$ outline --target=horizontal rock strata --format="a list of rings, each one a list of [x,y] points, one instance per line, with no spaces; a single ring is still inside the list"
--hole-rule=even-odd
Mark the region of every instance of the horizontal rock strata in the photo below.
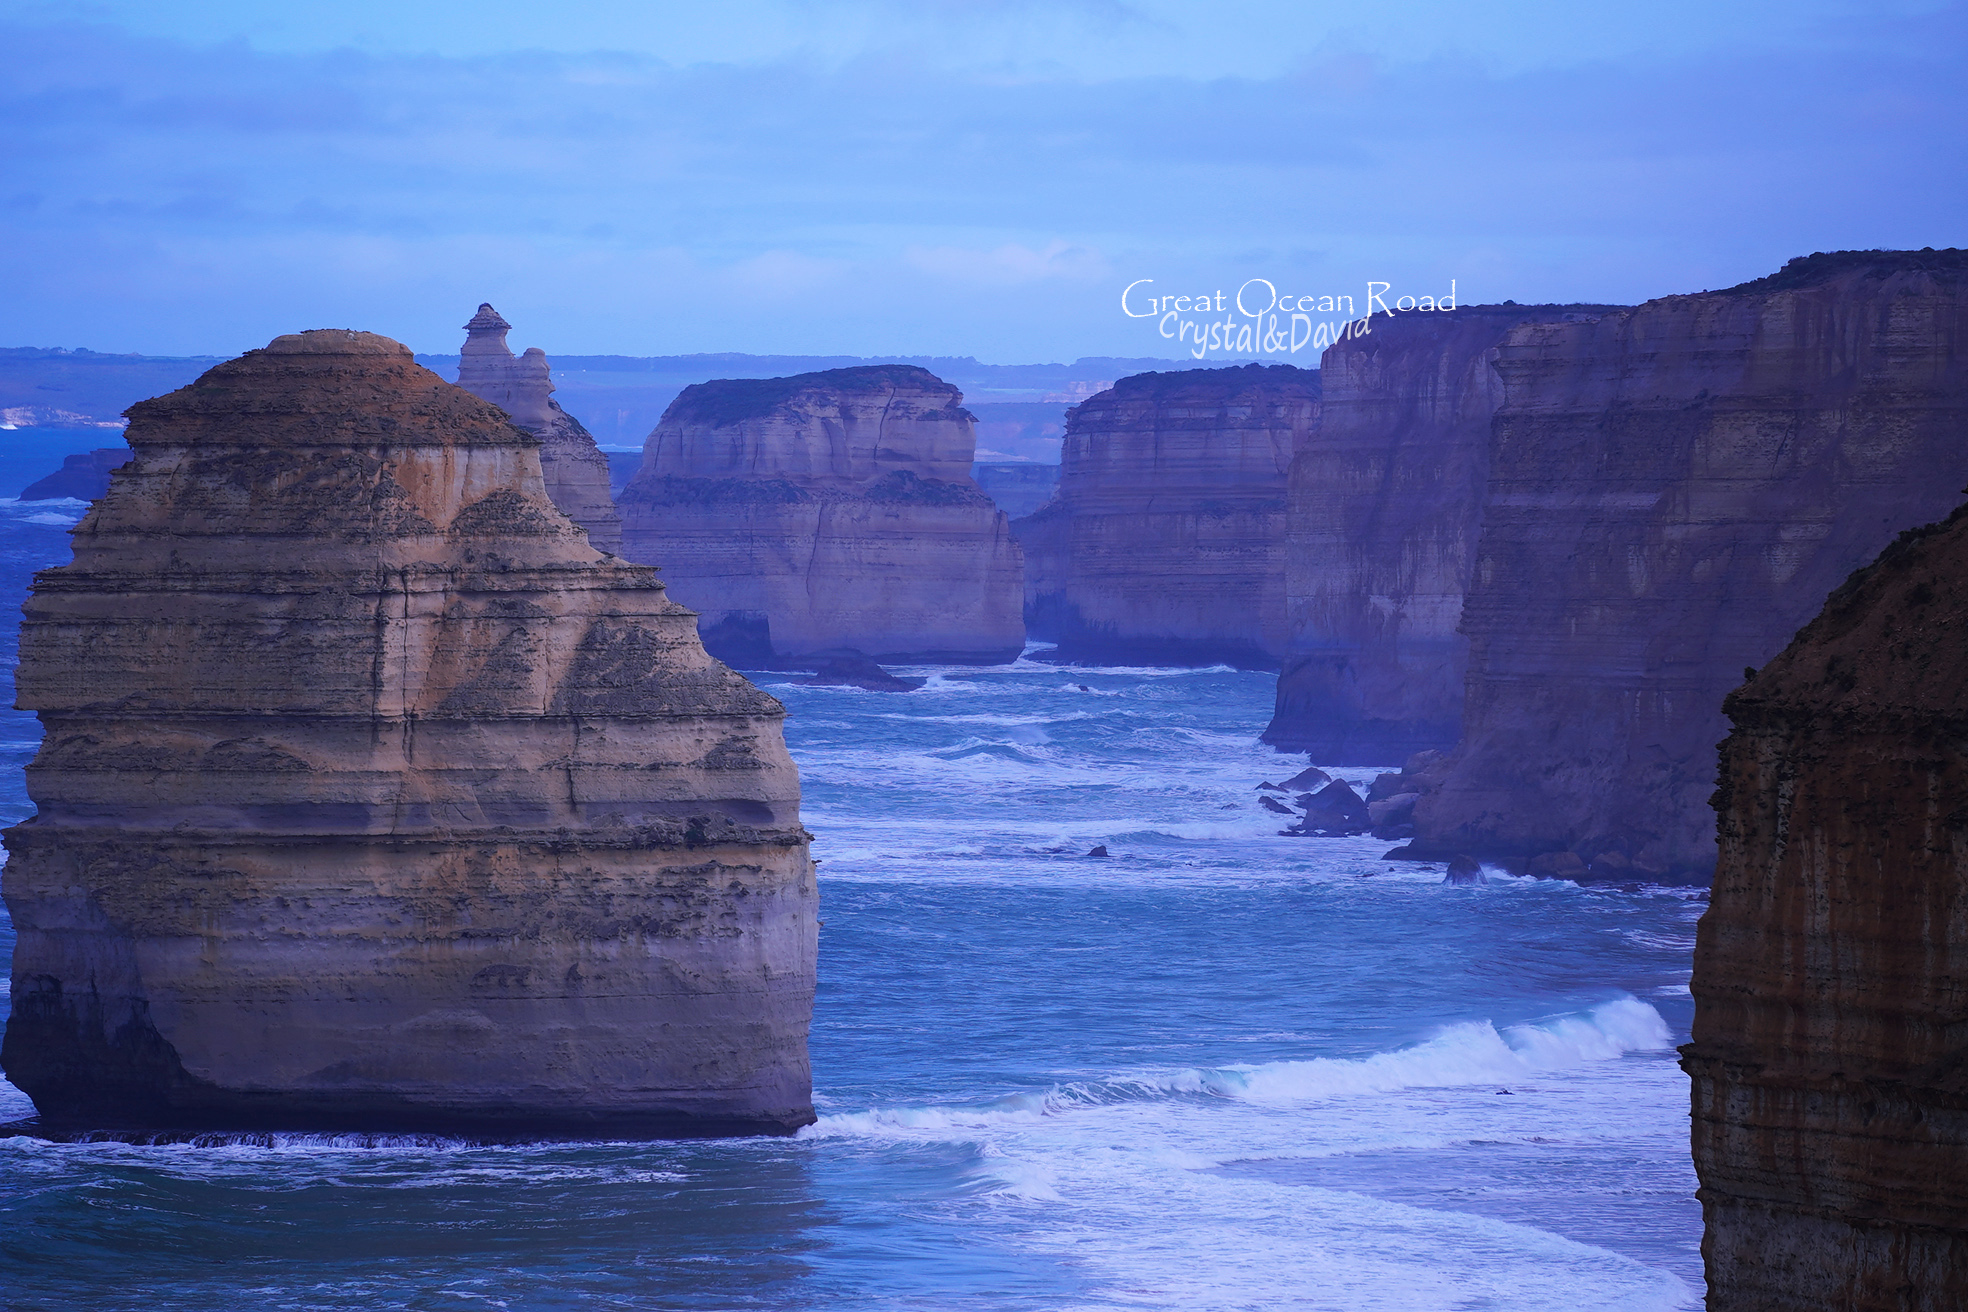
[[[1323,353],[1320,421],[1291,463],[1285,550],[1288,642],[1273,717],[1263,740],[1329,764],[1396,763],[1421,750],[1453,748],[1460,735],[1467,642],[1457,628],[1475,556],[1488,471],[1492,416],[1503,394],[1489,357],[1507,332],[1519,323],[1588,317],[1615,307],[1499,305],[1373,317],[1369,332],[1345,338]]]
[[[1670,297],[1588,322],[1520,324],[1497,350],[1505,398],[1496,416],[1479,552],[1462,622],[1470,644],[1463,743],[1415,814],[1419,841],[1436,849],[1518,860],[1569,850],[1599,873],[1706,880],[1713,868],[1712,747],[1725,734],[1720,702],[1745,669],[1771,658],[1841,580],[1905,528],[1947,514],[1968,473],[1968,254],[1851,252],[1794,261],[1777,275],[1722,292]]]
[[[1291,365],[1253,365],[1145,374],[1128,377],[1069,411],[1058,491],[1048,504],[1015,525],[1027,556],[1026,613],[1032,635],[1058,644],[1052,658],[1098,662],[1202,665],[1225,661],[1249,668],[1277,668],[1286,638],[1284,548],[1287,474],[1295,451],[1318,423],[1320,375]]]
[[[700,611],[703,636],[713,651],[736,663],[785,664],[850,653],[890,662],[994,663],[1015,658],[1025,643],[1020,610],[1022,559],[1007,518],[973,482],[974,424],[956,389],[914,366],[871,366],[760,380],[728,380],[693,385],[678,395],[647,442],[642,467],[622,494],[625,555],[660,567],[674,598]]]
[[[541,348],[533,347],[516,358],[505,341],[510,325],[488,304],[482,304],[466,326],[467,339],[461,350],[458,385],[505,410],[514,422],[540,440],[540,458],[547,491],[557,509],[588,531],[591,546],[612,554],[621,554],[621,520],[610,494],[610,464],[587,429],[553,400],[550,364]]]
[[[1,1065],[57,1127],[367,1128],[531,1135],[786,1132],[812,1119],[806,1042],[815,978],[815,886],[779,704],[703,652],[691,613],[668,599],[649,569],[599,554],[547,497],[537,441],[495,408],[419,367],[397,342],[338,329],[284,337],[130,412],[134,457],[74,533],[75,562],[38,575],[23,626],[18,694],[46,731],[26,779],[38,814],[6,832],[5,900],[19,936]]]
[[[1968,742],[1968,514],[1957,511],[1946,523],[1906,535],[1831,597],[1822,614],[1724,703],[1734,728],[1720,751],[1719,859],[1710,906],[1700,924],[1692,987],[1697,1011],[1683,1063],[1693,1078],[1693,1148],[1704,1211],[1708,1306],[1716,1312],[1943,1312],[1968,1306]]]

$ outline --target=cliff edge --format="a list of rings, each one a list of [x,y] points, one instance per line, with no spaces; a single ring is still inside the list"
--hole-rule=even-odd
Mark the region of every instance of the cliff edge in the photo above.
[[[333,329],[285,336],[129,412],[133,458],[73,533],[75,562],[38,574],[22,627],[19,704],[39,713],[46,737],[26,776],[37,815],[7,831],[3,892],[18,935],[1,1066],[57,1129],[409,1129],[530,1136],[788,1132],[813,1119],[806,1043],[815,981],[816,891],[779,704],[703,652],[692,621],[645,568],[600,555],[548,498],[536,439],[384,337]]]
[[[1713,747],[1726,733],[1720,705],[1743,671],[1774,656],[1842,580],[1905,529],[1949,513],[1968,470],[1968,252],[1841,252],[1791,262],[1780,275],[1723,291],[1668,297],[1585,322],[1519,324],[1498,347],[1495,366],[1505,394],[1494,421],[1482,530],[1461,626],[1470,643],[1462,744],[1417,806],[1414,821],[1424,848],[1518,860],[1570,853],[1601,876],[1708,880],[1716,856],[1708,811]]]
[[[1946,522],[1906,534],[1832,596],[1820,616],[1725,702],[1734,730],[1722,745],[1718,816],[1719,860],[1710,907],[1700,922],[1692,986],[1697,1010],[1683,1063],[1693,1079],[1693,1146],[1704,1212],[1709,1307],[1717,1312],[1942,1311],[1968,1305],[1968,1069],[1968,607],[1968,512],[1957,511]]]
[[[1423,750],[1453,748],[1460,736],[1468,642],[1458,628],[1476,554],[1488,476],[1492,417],[1504,393],[1491,364],[1492,352],[1516,324],[1586,319],[1621,307],[1505,304],[1373,317],[1368,332],[1343,338],[1321,356],[1322,396],[1319,421],[1291,463],[1285,549],[1287,645],[1266,742],[1326,764],[1398,763]]]
[[[1068,414],[1058,488],[1051,501],[1014,525],[1027,558],[1026,616],[1031,635],[1057,643],[1054,659],[1113,663],[1203,665],[1226,662],[1253,669],[1276,669],[1286,647],[1285,577],[1286,483],[1293,455],[1319,421],[1320,373],[1287,365],[1249,365],[1133,375],[1074,407]]]

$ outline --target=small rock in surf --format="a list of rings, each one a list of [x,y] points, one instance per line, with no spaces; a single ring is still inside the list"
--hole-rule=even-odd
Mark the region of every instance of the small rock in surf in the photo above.
[[[895,676],[866,656],[844,655],[820,660],[814,674],[793,680],[796,684],[831,687],[853,687],[871,691],[907,691],[919,689],[926,684],[927,679]]]

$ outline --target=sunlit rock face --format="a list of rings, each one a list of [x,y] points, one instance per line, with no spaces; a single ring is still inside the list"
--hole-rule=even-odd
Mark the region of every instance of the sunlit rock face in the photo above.
[[[551,369],[543,350],[534,346],[515,358],[505,339],[511,326],[488,304],[482,304],[466,326],[467,338],[461,350],[458,386],[504,409],[514,422],[540,439],[540,459],[549,497],[564,514],[588,531],[590,543],[604,552],[621,554],[621,522],[610,494],[609,463],[586,428],[552,399]]]
[[[1290,365],[1254,365],[1146,374],[1126,378],[1069,411],[1058,490],[1051,502],[1016,525],[1027,556],[1026,611],[1032,635],[1057,643],[1056,658],[1131,663],[1209,664],[1227,662],[1250,668],[1276,668],[1285,648],[1285,538],[1287,473],[1295,451],[1319,422],[1320,374]]]
[[[1745,669],[1772,657],[1842,579],[1905,528],[1948,513],[1968,472],[1968,254],[1928,251],[1839,253],[1794,261],[1778,274],[1727,291],[1670,297],[1586,322],[1520,324],[1496,353],[1505,397],[1495,419],[1479,549],[1461,625],[1470,642],[1463,742],[1414,816],[1424,846],[1511,859],[1570,850],[1601,874],[1706,879],[1713,868],[1713,745],[1725,735],[1720,702]]]
[[[625,555],[660,567],[674,598],[701,612],[704,638],[711,650],[736,663],[775,664],[853,652],[884,661],[992,663],[1014,659],[1025,643],[1019,602],[1023,560],[1006,518],[971,478],[975,426],[958,390],[917,366],[870,366],[759,380],[719,380],[684,389],[646,442],[643,466],[622,493]]]
[[[1399,763],[1420,750],[1453,748],[1460,735],[1467,643],[1458,626],[1474,560],[1488,473],[1492,417],[1503,395],[1490,358],[1506,334],[1519,323],[1587,318],[1615,307],[1496,305],[1372,317],[1368,332],[1343,338],[1321,357],[1323,395],[1319,422],[1291,463],[1285,551],[1288,643],[1267,742],[1329,764]]]
[[[18,934],[1,1065],[52,1124],[67,1126],[361,1128],[588,1135],[788,1131],[812,1119],[806,1040],[815,981],[816,891],[779,704],[703,652],[691,613],[669,600],[651,570],[600,554],[548,498],[536,440],[493,406],[427,372],[390,339],[338,330],[285,336],[130,412],[134,457],[74,533],[75,563],[39,574],[22,625],[19,704],[39,712],[46,738],[26,777],[38,814],[6,833],[5,900]]]
[[[1718,814],[1719,857],[1711,903],[1700,924],[1692,985],[1697,1010],[1683,1064],[1693,1078],[1693,1145],[1704,1210],[1708,1306],[1718,1312],[1947,1312],[1968,1306],[1968,948],[1968,516],[1958,511],[1944,523],[1904,536],[1832,596],[1819,617],[1724,703],[1734,729],[1722,746]]]

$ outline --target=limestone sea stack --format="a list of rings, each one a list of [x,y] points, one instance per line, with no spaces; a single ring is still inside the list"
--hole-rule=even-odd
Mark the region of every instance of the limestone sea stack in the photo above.
[[[1295,451],[1318,424],[1321,375],[1292,366],[1252,365],[1131,375],[1072,409],[1068,415],[1058,491],[1050,502],[1015,525],[1027,559],[1026,614],[1031,635],[1057,643],[1053,659],[1109,663],[1203,665],[1225,662],[1253,669],[1277,669],[1286,640],[1284,553],[1287,475]]]
[[[1777,274],[1724,291],[1668,297],[1589,321],[1520,324],[1500,344],[1496,365],[1505,394],[1495,421],[1479,551],[1461,623],[1470,643],[1463,742],[1415,810],[1418,841],[1429,850],[1512,860],[1571,852],[1601,875],[1708,880],[1716,854],[1707,801],[1713,786],[1713,745],[1725,735],[1720,703],[1744,671],[1774,656],[1838,583],[1906,528],[1947,514],[1968,476],[1968,252],[1844,252],[1794,260]]]
[[[540,440],[540,459],[549,496],[562,513],[587,530],[592,546],[612,554],[621,554],[621,521],[611,497],[609,461],[586,428],[552,399],[551,369],[543,350],[534,346],[515,358],[505,339],[511,325],[489,304],[482,303],[466,327],[467,339],[461,349],[458,385],[505,410],[514,422]]]
[[[735,663],[768,666],[850,655],[892,662],[998,663],[1016,658],[1025,643],[1020,610],[1022,559],[1007,518],[973,481],[974,424],[959,391],[920,367],[888,365],[839,369],[770,379],[712,381],[687,387],[671,404],[645,445],[643,464],[622,494],[625,555],[660,567],[673,596],[701,613],[701,631],[711,651]]]
[[[1460,735],[1467,644],[1458,627],[1476,551],[1488,474],[1492,416],[1503,395],[1490,356],[1507,332],[1520,323],[1589,317],[1617,307],[1505,304],[1373,317],[1368,333],[1344,338],[1323,353],[1320,421],[1291,464],[1285,560],[1288,641],[1266,743],[1330,764],[1399,763],[1420,750],[1453,748]]]
[[[1718,813],[1719,859],[1710,906],[1700,922],[1692,985],[1696,1011],[1683,1063],[1693,1079],[1693,1147],[1704,1211],[1708,1307],[1718,1312],[1950,1312],[1968,1306],[1968,947],[1968,513],[1958,511],[1944,523],[1906,534],[1832,596],[1820,616],[1724,703],[1735,728],[1722,746]]]
[[[816,890],[778,703],[703,652],[691,613],[668,599],[650,569],[600,554],[548,498],[537,439],[382,336],[337,330],[285,336],[129,412],[133,458],[74,532],[74,563],[40,573],[25,609],[17,690],[46,733],[26,778],[38,814],[6,832],[5,897],[18,937],[1,1065],[52,1126],[432,1130],[492,1134],[628,1135],[787,1132],[812,1119],[806,1042],[815,982]]]

